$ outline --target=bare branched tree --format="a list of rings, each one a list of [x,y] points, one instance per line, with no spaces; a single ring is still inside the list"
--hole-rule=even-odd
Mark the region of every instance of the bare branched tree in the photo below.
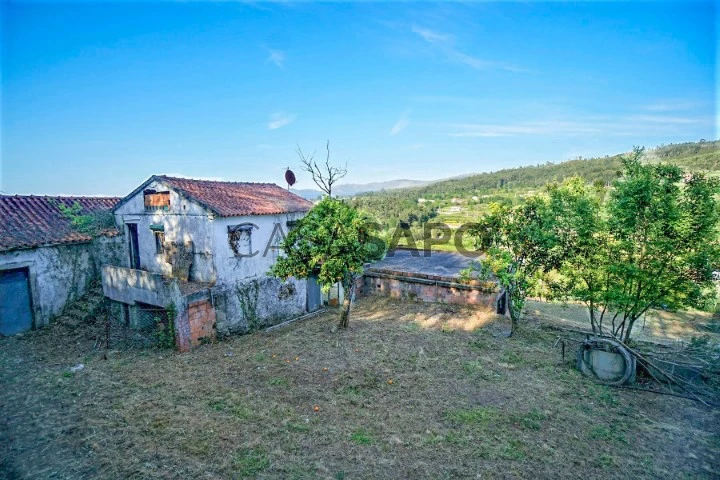
[[[311,174],[312,179],[319,188],[329,196],[331,195],[333,185],[347,174],[347,163],[344,167],[334,166],[330,164],[330,158],[329,141],[327,141],[326,148],[327,153],[325,162],[323,166],[320,165],[314,160],[315,152],[308,156],[303,153],[298,145],[297,152],[301,162],[303,170]]]

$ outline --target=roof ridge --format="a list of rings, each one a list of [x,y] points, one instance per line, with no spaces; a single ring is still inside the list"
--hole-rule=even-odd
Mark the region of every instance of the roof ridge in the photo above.
[[[244,185],[267,185],[276,186],[282,188],[275,183],[271,182],[254,182],[244,181],[222,180],[217,180],[199,179],[184,177],[175,177],[167,175],[155,175],[155,177],[165,179],[176,180],[191,181],[196,182],[219,183],[239,184]]]

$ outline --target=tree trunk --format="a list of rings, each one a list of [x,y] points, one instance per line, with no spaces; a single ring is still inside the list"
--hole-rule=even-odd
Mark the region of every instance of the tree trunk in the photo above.
[[[355,284],[354,280],[350,280],[347,285],[343,285],[345,291],[345,295],[340,312],[338,328],[347,328],[349,324],[350,309],[354,292]]]
[[[628,344],[630,340],[630,335],[636,319],[634,319],[630,318],[628,322],[626,331],[624,333],[622,340],[623,343]]]
[[[589,302],[588,308],[588,312],[590,320],[592,330],[594,334],[597,333],[594,307],[594,303],[591,299]]]
[[[518,314],[515,310],[510,294],[508,292],[508,297],[507,304],[510,315],[511,321],[511,330],[509,336],[512,336],[518,329]]]

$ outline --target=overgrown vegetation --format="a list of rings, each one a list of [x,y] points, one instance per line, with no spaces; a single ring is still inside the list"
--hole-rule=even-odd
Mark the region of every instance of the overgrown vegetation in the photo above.
[[[105,229],[114,227],[114,215],[108,210],[106,210],[83,213],[83,207],[79,202],[75,201],[70,207],[57,201],[56,206],[60,211],[64,217],[70,220],[72,227],[80,233],[92,236],[96,236]]]
[[[475,239],[477,248],[486,252],[485,258],[479,260],[481,270],[493,273],[507,295],[509,311],[512,323],[511,334],[516,331],[527,299],[536,283],[539,274],[549,269],[552,258],[547,249],[545,217],[537,214],[541,201],[538,197],[519,207],[512,208],[506,204],[492,204],[490,213],[484,216],[468,230]]]
[[[174,303],[170,303],[164,310],[160,316],[155,316],[154,319],[155,332],[154,330],[155,340],[155,344],[158,348],[169,349],[176,349],[176,336],[175,321],[177,314],[177,309]]]
[[[714,269],[720,267],[720,204],[716,197],[720,192],[720,181],[701,174],[685,174],[678,166],[662,164],[643,165],[640,161],[642,150],[638,148],[629,156],[623,158],[623,175],[608,192],[601,188],[587,186],[581,179],[572,179],[550,188],[537,217],[544,217],[544,256],[547,260],[546,270],[556,270],[559,275],[549,281],[550,291],[562,299],[579,300],[586,304],[593,331],[602,333],[605,329],[626,343],[629,339],[635,322],[651,308],[675,309],[684,308],[710,309],[714,307],[717,295],[712,275]]]
[[[248,281],[242,282],[235,285],[235,293],[241,309],[243,317],[247,323],[248,330],[251,332],[256,331],[260,326],[260,318],[257,312],[260,292],[260,283],[258,279],[253,279]]]

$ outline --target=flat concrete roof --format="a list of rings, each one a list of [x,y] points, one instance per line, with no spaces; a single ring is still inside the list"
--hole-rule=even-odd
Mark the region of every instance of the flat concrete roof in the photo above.
[[[395,251],[389,251],[385,258],[370,265],[367,269],[400,272],[411,274],[420,274],[447,277],[459,277],[460,271],[468,267],[477,257],[467,257],[457,253],[432,251],[426,256],[423,250],[396,249]]]

